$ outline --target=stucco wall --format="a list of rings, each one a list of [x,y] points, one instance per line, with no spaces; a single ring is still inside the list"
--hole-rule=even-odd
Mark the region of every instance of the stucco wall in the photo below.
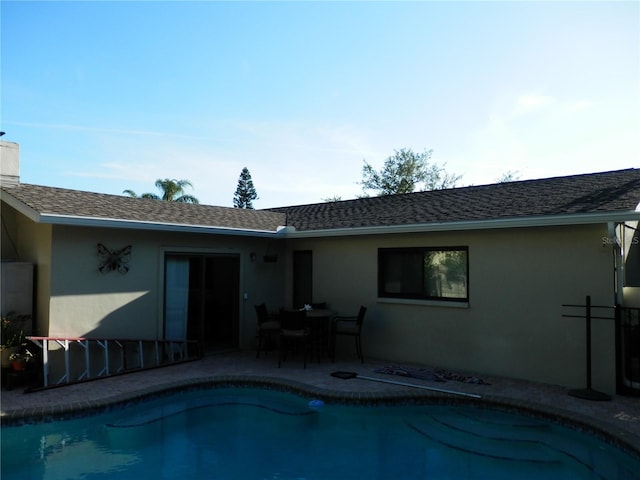
[[[21,216],[19,223],[19,229],[20,247],[23,251],[21,256],[31,262],[35,264],[35,286],[36,290],[35,299],[35,315],[36,319],[34,335],[44,335],[48,330],[51,281],[51,251],[52,227],[48,225],[37,224]]]
[[[584,304],[586,294],[592,296],[593,305],[613,305],[612,249],[602,246],[601,237],[606,234],[606,226],[580,226],[568,228],[540,228],[322,239],[301,239],[289,242],[291,249],[312,249],[313,255],[314,301],[326,301],[340,313],[356,312],[360,304],[369,307],[362,336],[366,356],[396,362],[412,362],[439,367],[521,378],[578,388],[585,388],[585,324],[583,320],[561,317],[565,313],[577,313],[564,308],[562,304]],[[462,246],[469,246],[469,304],[467,308],[431,305],[425,302],[402,303],[377,298],[377,251],[379,247],[402,246]],[[593,387],[612,393],[615,388],[614,321],[593,321]],[[352,355],[352,343],[341,343],[344,355]]]
[[[325,301],[340,313],[355,313],[361,303],[369,308],[364,329],[364,348],[366,357],[395,362],[413,362],[432,366],[521,378],[579,388],[585,387],[585,321],[562,317],[563,313],[574,313],[561,304],[583,304],[586,295],[591,295],[594,305],[610,305],[614,302],[612,251],[601,243],[607,226],[586,226],[371,236],[286,240],[286,246],[267,239],[116,229],[38,225],[22,217],[14,220],[25,260],[36,263],[38,294],[38,320],[41,335],[156,338],[162,326],[162,264],[164,252],[234,253],[240,257],[240,347],[249,349],[254,345],[256,321],[253,304],[265,302],[272,308],[291,305],[291,251],[313,250],[313,301]],[[396,246],[455,246],[469,247],[469,304],[463,308],[416,302],[394,302],[377,298],[377,248]],[[593,320],[593,388],[611,393],[615,390],[614,325],[612,321]],[[129,273],[98,273],[97,242],[112,248],[133,245]],[[265,264],[259,260],[266,250],[280,254],[278,263]],[[338,346],[344,355],[352,355],[352,344],[342,343]],[[257,262],[250,261],[250,252],[257,253]]]
[[[240,307],[240,347],[252,347],[255,336],[256,320],[253,305],[263,301],[273,305],[282,305],[283,298],[282,263],[264,264],[260,260],[269,240],[239,237],[151,232],[146,231],[55,226],[53,235],[52,268],[55,273],[51,280],[51,298],[49,336],[79,336],[137,338],[155,338],[162,334],[163,256],[165,252],[225,253],[238,254],[240,258],[240,294],[238,300]],[[98,271],[97,243],[101,243],[113,250],[132,244],[129,272],[124,275],[116,272],[102,273]],[[250,259],[250,252],[256,252],[258,260],[253,263]]]
[[[51,236],[51,226],[37,224],[18,213],[11,207],[2,202],[2,218],[3,222],[2,235],[2,260],[29,262],[35,264],[35,303],[33,311],[36,318],[36,329],[33,333],[38,335],[48,330],[49,312],[50,270]]]

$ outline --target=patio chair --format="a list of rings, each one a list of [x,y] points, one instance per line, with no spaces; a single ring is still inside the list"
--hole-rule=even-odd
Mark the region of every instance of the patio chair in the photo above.
[[[288,351],[298,347],[302,348],[304,363],[304,368],[306,368],[307,360],[307,353],[311,345],[311,329],[305,311],[293,310],[283,310],[281,313],[280,353],[278,368],[286,358]]]
[[[254,306],[256,312],[258,325],[257,340],[257,351],[256,358],[259,358],[259,355],[264,343],[277,338],[280,333],[281,327],[280,321],[277,316],[269,314],[265,303]]]
[[[333,320],[332,337],[332,361],[335,361],[336,340],[339,335],[355,337],[356,350],[358,358],[364,363],[361,341],[361,332],[363,323],[367,308],[362,305],[357,315],[353,316],[335,316]]]

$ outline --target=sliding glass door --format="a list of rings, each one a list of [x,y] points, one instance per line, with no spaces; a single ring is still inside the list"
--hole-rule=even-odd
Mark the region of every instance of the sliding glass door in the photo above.
[[[208,254],[210,255],[173,253],[165,256],[164,336],[168,339],[180,339],[199,340],[205,352],[238,348],[240,291],[239,284],[239,255]]]
[[[189,308],[189,259],[186,257],[167,257],[165,263],[165,328],[164,335],[165,339],[178,340],[187,340],[188,306]]]

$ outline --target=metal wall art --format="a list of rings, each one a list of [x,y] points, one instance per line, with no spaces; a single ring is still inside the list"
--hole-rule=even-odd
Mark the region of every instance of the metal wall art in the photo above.
[[[117,250],[111,250],[102,244],[98,242],[97,247],[99,262],[99,266],[98,270],[102,273],[107,273],[112,271],[116,271],[122,274],[126,274],[129,269],[129,263],[132,247],[133,246],[129,245]]]

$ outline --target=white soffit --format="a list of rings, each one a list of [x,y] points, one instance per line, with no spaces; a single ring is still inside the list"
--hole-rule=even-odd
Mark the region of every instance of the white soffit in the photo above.
[[[296,231],[288,234],[286,238],[303,238],[364,235],[412,233],[497,229],[533,227],[582,225],[606,223],[611,222],[640,221],[640,211],[629,211],[625,212],[606,212],[579,214],[529,217],[515,217],[503,219],[492,219],[468,221],[435,222],[419,224],[367,227],[358,227],[309,231]]]

